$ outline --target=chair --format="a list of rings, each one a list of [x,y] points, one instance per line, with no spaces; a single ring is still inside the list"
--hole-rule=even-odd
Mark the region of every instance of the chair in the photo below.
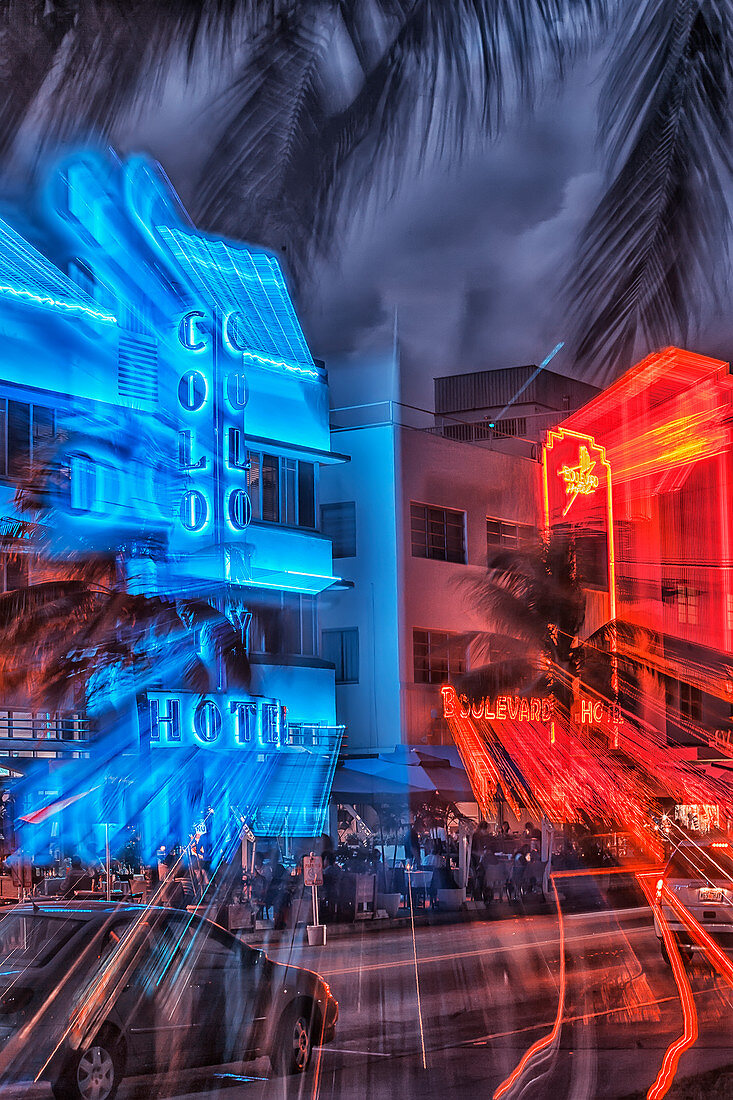
[[[507,891],[511,890],[512,900],[520,900],[524,890],[525,878],[527,865],[524,860],[516,860],[512,863],[510,876],[507,880]]]
[[[526,892],[532,892],[538,889],[541,894],[544,901],[545,900],[544,881],[548,861],[536,861],[527,865],[525,872],[525,881],[527,884]]]
[[[485,881],[484,892],[484,900],[486,900],[486,895],[489,891],[491,895],[489,900],[493,902],[495,893],[499,894],[497,900],[501,901],[503,893],[508,897],[508,881],[505,873],[501,865],[497,865],[495,869],[491,868],[489,873]]]

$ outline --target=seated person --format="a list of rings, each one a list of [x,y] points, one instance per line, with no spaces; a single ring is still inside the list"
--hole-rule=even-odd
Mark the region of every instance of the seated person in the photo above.
[[[71,866],[65,877],[60,893],[63,898],[72,899],[77,891],[91,891],[93,888],[93,880],[91,875],[83,868],[81,860],[78,855],[71,856]]]
[[[324,917],[335,918],[338,912],[341,883],[345,873],[336,861],[335,855],[333,851],[328,850],[323,852],[323,886],[321,891],[324,907]]]

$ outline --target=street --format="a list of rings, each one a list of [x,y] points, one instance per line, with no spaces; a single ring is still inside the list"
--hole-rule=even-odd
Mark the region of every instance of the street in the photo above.
[[[335,1042],[315,1052],[309,1074],[299,1080],[271,1078],[268,1060],[207,1071],[191,1071],[175,1080],[140,1078],[122,1083],[121,1100],[144,1097],[274,1100],[296,1097],[444,1100],[474,1092],[488,1098],[515,1067],[532,1043],[552,1033],[561,989],[558,921],[553,915],[511,916],[508,906],[501,906],[500,918],[415,930],[421,1013],[418,1004],[411,929],[359,934],[333,940],[324,948],[271,948],[270,957],[318,970],[326,978],[341,1006]],[[648,909],[570,913],[565,917],[566,985],[561,1027],[556,1039],[527,1070],[509,1096],[593,1098],[645,1095],[660,1069],[666,1048],[682,1033],[682,1013],[672,973],[661,957]],[[732,992],[699,961],[689,970],[699,1018],[699,1039],[680,1062],[677,1078],[730,1064]]]

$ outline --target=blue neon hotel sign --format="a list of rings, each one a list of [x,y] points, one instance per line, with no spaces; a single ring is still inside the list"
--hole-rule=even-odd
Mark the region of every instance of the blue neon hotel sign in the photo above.
[[[196,747],[216,750],[275,751],[282,749],[287,743],[286,708],[276,700],[259,697],[254,698],[243,693],[198,695],[194,693],[178,692],[150,691],[147,695],[150,746],[155,747]]]

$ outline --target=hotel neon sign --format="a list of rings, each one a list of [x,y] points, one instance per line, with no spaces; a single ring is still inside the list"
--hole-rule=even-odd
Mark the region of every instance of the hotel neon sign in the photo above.
[[[533,696],[499,695],[493,700],[485,699],[471,703],[466,696],[458,695],[453,685],[442,685],[441,690],[443,702],[443,717],[447,719],[467,719],[497,721],[521,721],[552,722],[555,716],[553,699]],[[614,726],[620,725],[621,720],[619,706],[598,699],[580,698],[572,711],[571,716],[577,725],[601,725],[606,719]]]
[[[592,472],[597,463],[590,458],[587,446],[580,445],[579,450],[579,460],[577,466],[571,467],[565,464],[560,467],[559,474],[564,480],[566,493],[570,497],[562,513],[564,518],[579,495],[592,495],[599,488],[599,477]]]
[[[288,739],[287,708],[274,699],[257,698],[217,694],[202,697],[194,693],[178,692],[148,691],[147,696],[148,711],[147,718],[151,747],[198,747],[219,750],[243,749],[260,752],[281,750],[286,746]]]
[[[458,696],[453,685],[442,685],[441,690],[443,701],[443,718],[468,718],[493,720],[550,721],[553,714],[552,699],[533,697],[526,698],[513,695],[498,695],[494,701],[483,699],[476,703],[470,703],[465,696]]]
[[[556,468],[557,475],[564,482],[566,495],[570,496],[570,500],[561,511],[561,518],[565,517],[570,507],[580,495],[593,496],[600,487],[600,474],[602,470],[606,476],[605,495],[605,511],[608,559],[609,618],[612,622],[616,617],[616,592],[613,503],[611,467],[604,447],[596,443],[594,436],[560,427],[549,431],[542,453],[542,480],[545,535],[549,536],[553,520],[550,503],[550,462],[555,448],[568,441],[578,442],[578,466],[572,467],[565,463]],[[598,466],[598,473],[593,472]]]

